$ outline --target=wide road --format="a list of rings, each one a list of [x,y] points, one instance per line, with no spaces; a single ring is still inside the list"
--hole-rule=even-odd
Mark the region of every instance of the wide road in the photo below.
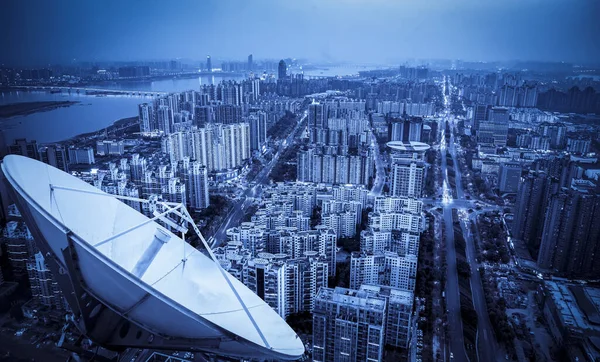
[[[458,272],[456,266],[456,251],[454,242],[452,214],[453,207],[463,211],[458,213],[466,215],[464,208],[457,207],[454,203],[459,204],[466,200],[462,186],[462,176],[458,168],[454,135],[455,131],[454,120],[447,111],[445,116],[440,125],[442,132],[441,150],[442,154],[442,173],[444,177],[444,200],[449,200],[453,194],[449,189],[450,185],[448,178],[445,139],[449,136],[449,142],[447,150],[450,154],[455,168],[455,191],[456,198],[455,202],[447,202],[444,207],[444,214],[446,229],[447,266],[446,298],[448,313],[448,319],[450,338],[450,349],[456,361],[468,361],[465,350],[462,329],[462,321],[460,315],[460,291],[458,283]],[[468,227],[468,217],[464,217],[461,227],[466,243],[466,256],[471,269],[471,288],[474,308],[478,316],[477,343],[476,348],[479,362],[495,361],[498,349],[489,317],[477,262],[474,241]],[[445,134],[445,124],[450,123],[450,135]],[[445,105],[448,106],[448,98],[445,96]]]
[[[374,197],[379,196],[382,194],[383,187],[385,183],[385,179],[386,177],[385,172],[385,168],[383,160],[383,157],[380,153],[379,149],[379,145],[375,136],[373,128],[371,128],[371,147],[373,150],[373,152],[376,169],[375,179],[371,190],[370,195]]]
[[[440,126],[442,132],[440,152],[442,153],[441,163],[443,179],[443,212],[445,227],[445,236],[447,267],[446,273],[445,296],[446,300],[448,332],[448,338],[446,338],[448,345],[446,349],[447,354],[444,359],[449,360],[452,355],[453,361],[461,362],[465,362],[469,361],[466,352],[464,344],[460,306],[460,290],[458,282],[458,276],[452,214],[453,205],[451,201],[452,197],[452,193],[449,187],[450,184],[448,178],[446,152],[446,145],[445,124],[448,117],[446,116]]]
[[[468,218],[464,218],[461,227],[466,244],[466,257],[471,269],[471,279],[470,277],[473,304],[478,316],[477,345],[477,353],[480,361],[492,361],[496,360],[496,354],[498,349],[493,330],[489,317],[480,274],[478,268],[479,266],[476,259],[476,253],[473,236],[470,231]],[[457,169],[456,176],[456,192],[458,200],[464,200],[464,193],[462,187],[461,174]],[[454,127],[451,125],[452,132],[449,150],[454,162],[455,167],[458,167],[458,160],[456,156],[456,149],[454,146]]]
[[[245,210],[262,194],[262,186],[270,183],[269,175],[279,158],[285,151],[288,147],[294,143],[297,136],[303,130],[307,114],[305,110],[300,120],[286,139],[282,141],[272,159],[256,176],[254,180],[254,186],[248,188],[234,204],[232,209],[220,226],[210,243],[212,248],[218,247],[224,244],[227,238],[226,233],[227,229],[239,225],[245,214]]]

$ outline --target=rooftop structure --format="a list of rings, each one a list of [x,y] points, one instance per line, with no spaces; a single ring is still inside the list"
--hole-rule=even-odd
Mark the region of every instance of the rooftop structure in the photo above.
[[[565,344],[571,360],[598,360],[600,356],[600,289],[593,287],[550,281],[546,281],[545,286],[544,314],[548,322],[553,337],[558,344]]]
[[[424,152],[431,148],[425,143],[414,141],[391,141],[386,144],[392,151],[407,152]]]

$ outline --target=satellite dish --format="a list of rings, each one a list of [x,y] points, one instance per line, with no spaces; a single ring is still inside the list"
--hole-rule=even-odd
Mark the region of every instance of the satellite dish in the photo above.
[[[171,220],[173,214],[192,220],[183,205],[171,203],[157,203],[161,208],[153,218],[148,218],[118,199],[69,174],[41,162],[21,156],[9,155],[4,158],[2,166],[11,194],[35,239],[68,302],[80,330],[97,344],[113,350],[122,350],[128,347],[208,352],[223,356],[242,358],[293,360],[299,359],[304,353],[303,343],[282,318],[257,295],[221,268],[208,247],[205,255],[156,221]]]

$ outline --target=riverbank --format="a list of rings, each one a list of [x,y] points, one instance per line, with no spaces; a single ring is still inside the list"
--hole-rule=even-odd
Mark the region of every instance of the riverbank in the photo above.
[[[137,116],[127,117],[119,119],[109,126],[98,130],[77,135],[57,143],[68,146],[72,145],[81,146],[89,145],[90,146],[94,146],[93,140],[106,137],[111,138],[120,138],[134,133],[139,132],[139,121]]]
[[[0,119],[10,118],[17,116],[23,116],[35,113],[54,110],[55,109],[65,107],[69,107],[81,102],[77,101],[41,101],[39,102],[31,102],[13,103],[5,105],[0,105]]]

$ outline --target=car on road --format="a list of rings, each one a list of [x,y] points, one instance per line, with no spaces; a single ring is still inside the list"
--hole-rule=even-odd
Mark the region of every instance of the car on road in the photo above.
[[[450,359],[453,359],[454,357],[452,352],[450,352]]]

